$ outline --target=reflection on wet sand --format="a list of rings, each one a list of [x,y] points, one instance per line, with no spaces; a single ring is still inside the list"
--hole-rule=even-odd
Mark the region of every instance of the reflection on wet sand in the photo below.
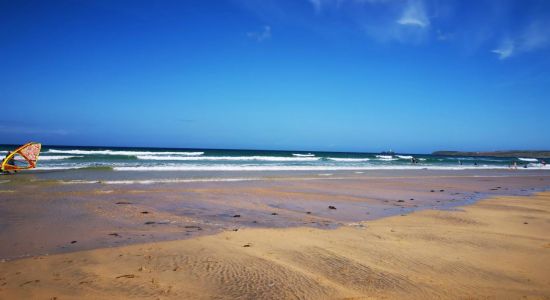
[[[386,216],[404,215],[413,211],[432,208],[445,209],[471,203],[475,200],[490,195],[526,194],[549,186],[550,176],[544,172],[535,174],[506,176],[480,175],[458,175],[452,172],[429,173],[417,172],[396,172],[390,176],[376,176],[337,174],[331,178],[307,175],[291,177],[266,178],[259,180],[140,184],[107,184],[96,181],[71,182],[38,178],[26,179],[22,177],[0,186],[0,240],[3,245],[0,249],[0,258],[6,259],[165,240],[181,239],[245,228],[276,228],[302,226],[333,229],[345,224],[371,220]]]

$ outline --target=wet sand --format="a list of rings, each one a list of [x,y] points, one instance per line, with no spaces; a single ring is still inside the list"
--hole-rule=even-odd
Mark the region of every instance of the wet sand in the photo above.
[[[472,203],[478,199],[493,195],[522,195],[548,188],[550,184],[550,172],[431,171],[417,170],[360,174],[352,173],[336,173],[331,176],[315,174],[296,174],[258,178],[240,175],[245,181],[159,183],[151,184],[109,184],[106,179],[99,181],[80,181],[84,177],[106,178],[126,182],[128,174],[94,172],[62,173],[64,180],[52,180],[53,173],[2,177],[12,181],[0,185],[0,259],[10,259],[159,241],[178,240],[246,228],[267,228],[308,227],[333,229],[345,224],[404,214],[423,209],[445,209]]]
[[[307,227],[287,228],[248,228],[178,241],[160,242],[21,259],[0,263],[0,299],[296,299],[357,299],[390,298],[424,299],[429,298],[514,298],[550,299],[550,192],[530,196],[496,196],[456,210],[427,210],[369,221],[348,224],[332,230]]]

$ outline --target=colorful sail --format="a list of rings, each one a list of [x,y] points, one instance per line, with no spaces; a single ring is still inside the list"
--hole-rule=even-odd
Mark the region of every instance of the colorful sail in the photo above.
[[[41,143],[30,142],[18,148],[5,157],[2,162],[1,167],[1,171],[12,171],[30,169],[35,168],[37,163],[41,148]]]

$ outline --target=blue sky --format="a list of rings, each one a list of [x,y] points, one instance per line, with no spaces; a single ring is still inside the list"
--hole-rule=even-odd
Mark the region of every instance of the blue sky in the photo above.
[[[32,139],[46,144],[212,148],[288,149],[351,151],[378,151],[392,149],[403,152],[428,152],[444,149],[469,150],[550,149],[550,1],[311,0],[143,1],[6,1],[0,1],[0,97],[4,112],[0,124],[0,143],[23,143]]]

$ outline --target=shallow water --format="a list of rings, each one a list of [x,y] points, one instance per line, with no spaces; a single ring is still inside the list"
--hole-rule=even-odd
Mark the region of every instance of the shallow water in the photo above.
[[[503,170],[451,171],[429,170],[386,170],[361,173],[338,171],[329,176],[321,176],[314,172],[249,172],[227,173],[159,172],[155,173],[74,170],[68,171],[22,173],[17,175],[3,176],[0,188],[0,258],[14,258],[154,241],[179,239],[246,227],[276,227],[305,226],[332,228],[345,224],[366,221],[386,216],[406,214],[412,211],[424,209],[450,209],[493,195],[514,195],[527,194],[550,187],[550,172],[542,170],[513,171]]]

